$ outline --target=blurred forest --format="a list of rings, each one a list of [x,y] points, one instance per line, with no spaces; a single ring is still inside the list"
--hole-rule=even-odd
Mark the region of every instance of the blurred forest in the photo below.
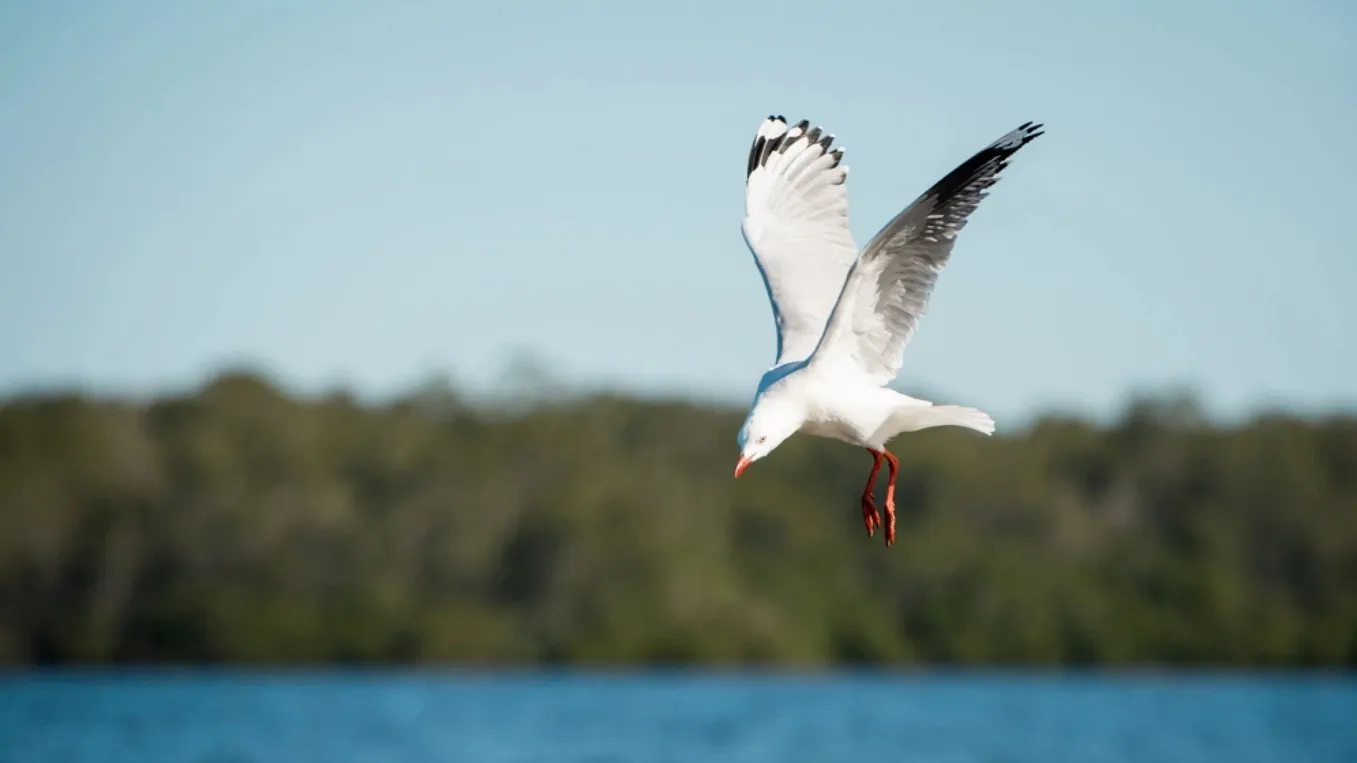
[[[362,404],[342,394],[310,399],[287,395],[263,376],[234,370],[187,395],[142,402],[50,393],[0,401],[0,664],[125,661],[227,662],[682,663],[811,665],[874,663],[1357,665],[1357,416],[1303,419],[1272,413],[1228,429],[1205,423],[1190,399],[1137,399],[1109,428],[1052,415],[1019,432],[987,438],[963,430],[934,430],[900,437],[899,541],[890,549],[864,533],[857,501],[872,458],[843,444],[797,437],[734,481],[735,435],[744,411],[601,395],[502,407],[470,403],[450,387],[432,387],[392,403]]]

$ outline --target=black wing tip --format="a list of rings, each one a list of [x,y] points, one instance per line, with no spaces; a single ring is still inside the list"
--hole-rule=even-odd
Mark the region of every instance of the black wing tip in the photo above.
[[[1019,150],[1039,137],[1045,134],[1044,124],[1033,121],[1028,121],[1012,130],[978,153],[973,159],[982,159],[986,161],[995,161],[997,165],[995,173],[1007,167],[1008,160]]]
[[[834,158],[831,167],[837,167],[842,159],[843,152],[842,148],[831,148],[835,137],[820,126],[812,127],[809,119],[803,119],[787,128],[788,119],[782,114],[770,114],[764,122],[779,122],[786,128],[779,135],[772,137],[757,135],[751,148],[748,160],[746,178],[764,164],[773,153],[782,153],[799,141],[804,141],[819,147],[822,154],[832,154]]]
[[[1029,121],[1012,130],[972,156],[935,184],[925,195],[933,198],[937,204],[947,204],[959,194],[972,196],[976,202],[985,197],[989,188],[998,182],[1001,174],[1008,166],[1013,155],[1024,146],[1044,134],[1044,124]]]
[[[756,137],[751,147],[747,163],[747,179],[758,166],[763,146],[765,142],[765,138],[761,135]]]
[[[1041,136],[1045,134],[1045,124],[1032,121],[1028,121],[1021,125],[999,142],[1002,143],[1007,139],[1013,137],[1017,138],[1017,143],[1013,148],[1014,151]]]

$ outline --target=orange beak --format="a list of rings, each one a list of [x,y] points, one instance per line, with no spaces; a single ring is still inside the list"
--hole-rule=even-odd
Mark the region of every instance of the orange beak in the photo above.
[[[734,470],[734,477],[738,478],[747,467],[752,463],[752,459],[744,456],[741,456]]]

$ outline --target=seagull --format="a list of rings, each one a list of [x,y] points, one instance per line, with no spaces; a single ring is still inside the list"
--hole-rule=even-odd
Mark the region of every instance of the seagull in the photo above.
[[[996,430],[992,416],[976,408],[932,403],[885,388],[900,371],[903,353],[925,311],[939,274],[949,260],[957,235],[1018,150],[1043,134],[1043,125],[1028,122],[1012,130],[953,169],[896,216],[859,251],[850,232],[842,147],[833,147],[834,136],[804,120],[789,128],[784,116],[770,116],[759,126],[748,156],[743,236],[762,278],[771,305],[776,331],[775,362],[762,376],[738,438],[741,452],[733,474],[736,478],[798,431],[864,448],[875,458],[860,503],[868,537],[883,525],[886,546],[895,541],[895,488],[899,461],[886,444],[899,434],[940,426],[957,426],[990,435]],[[889,469],[884,522],[872,496],[883,460]]]

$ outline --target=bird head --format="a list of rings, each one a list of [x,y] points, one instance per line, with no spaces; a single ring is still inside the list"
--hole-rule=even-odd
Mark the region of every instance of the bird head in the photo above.
[[[773,400],[762,400],[753,407],[740,431],[738,439],[742,451],[734,473],[737,479],[750,464],[766,456],[801,427],[805,419],[804,414],[792,406]]]

